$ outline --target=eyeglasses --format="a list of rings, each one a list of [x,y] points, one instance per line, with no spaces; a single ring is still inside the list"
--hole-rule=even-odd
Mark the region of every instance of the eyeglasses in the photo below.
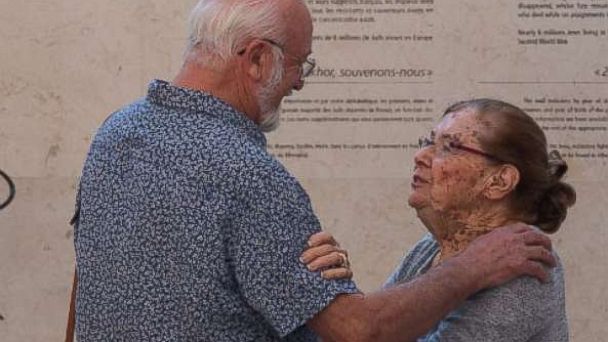
[[[474,154],[499,162],[503,163],[506,162],[499,158],[487,153],[477,149],[466,146],[461,143],[457,141],[450,140],[446,140],[442,147],[443,150],[448,153],[451,153],[453,149],[457,149]],[[418,141],[419,147],[420,149],[436,145],[435,141],[429,138],[425,137],[420,137]]]
[[[316,66],[316,62],[314,58],[307,57],[304,61],[300,63],[300,77],[305,78],[311,75],[313,71]],[[280,44],[271,39],[263,38],[259,39],[263,41],[279,48],[282,53],[298,61],[299,59],[292,55],[286,52],[284,47]],[[239,50],[238,55],[242,55],[245,51],[244,49],[240,51]]]

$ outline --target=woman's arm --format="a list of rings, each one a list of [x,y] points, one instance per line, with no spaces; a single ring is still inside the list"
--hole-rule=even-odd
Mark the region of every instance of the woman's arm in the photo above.
[[[550,254],[550,239],[524,225],[519,224],[498,229],[476,240],[467,249],[413,280],[372,294],[340,295],[316,316],[306,324],[323,338],[339,341],[411,341],[424,334],[434,327],[437,322],[463,303],[468,297],[484,288],[495,287],[519,276],[528,274],[546,281],[548,273],[541,264],[555,265],[555,259]]]

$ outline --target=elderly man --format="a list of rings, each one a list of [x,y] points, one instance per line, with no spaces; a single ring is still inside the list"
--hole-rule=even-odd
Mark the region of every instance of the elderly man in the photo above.
[[[263,132],[277,127],[281,98],[304,86],[303,78],[312,70],[311,50],[312,20],[302,0],[201,0],[192,12],[189,45],[183,67],[173,82],[152,81],[146,97],[114,113],[99,130],[93,142],[83,170],[75,232],[78,283],[76,306],[76,326],[78,341],[315,341],[319,336],[329,341],[406,341],[421,334],[472,293],[524,274],[546,277],[541,262],[552,264],[549,240],[523,227],[507,227],[470,246],[465,252],[413,282],[367,296],[359,292],[352,280],[326,281],[298,261],[310,235],[321,230],[306,193],[284,167],[267,152]]]

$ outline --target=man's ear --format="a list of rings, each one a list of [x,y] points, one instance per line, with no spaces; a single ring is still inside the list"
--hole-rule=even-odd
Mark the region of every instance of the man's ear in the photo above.
[[[272,47],[260,40],[254,40],[247,45],[241,56],[242,58],[243,68],[251,80],[255,82],[262,82],[265,78],[272,64]]]
[[[483,193],[486,198],[493,200],[499,200],[504,198],[513,192],[520,180],[520,174],[518,169],[514,166],[509,164],[505,164],[500,166],[497,170],[495,170],[491,176],[486,180]]]

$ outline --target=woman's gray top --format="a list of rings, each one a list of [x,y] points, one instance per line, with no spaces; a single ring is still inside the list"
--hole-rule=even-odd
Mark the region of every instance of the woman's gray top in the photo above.
[[[499,287],[479,292],[469,298],[460,307],[453,311],[424,336],[418,339],[419,342],[444,341],[460,341],[464,342],[483,341],[506,341],[557,342],[568,341],[568,327],[565,308],[564,281],[562,265],[560,264],[551,270],[551,280],[544,284],[532,277],[521,277]],[[439,246],[431,234],[427,234],[416,244],[389,278],[384,287],[389,287],[401,282],[410,281],[428,270],[434,257],[439,251]]]

